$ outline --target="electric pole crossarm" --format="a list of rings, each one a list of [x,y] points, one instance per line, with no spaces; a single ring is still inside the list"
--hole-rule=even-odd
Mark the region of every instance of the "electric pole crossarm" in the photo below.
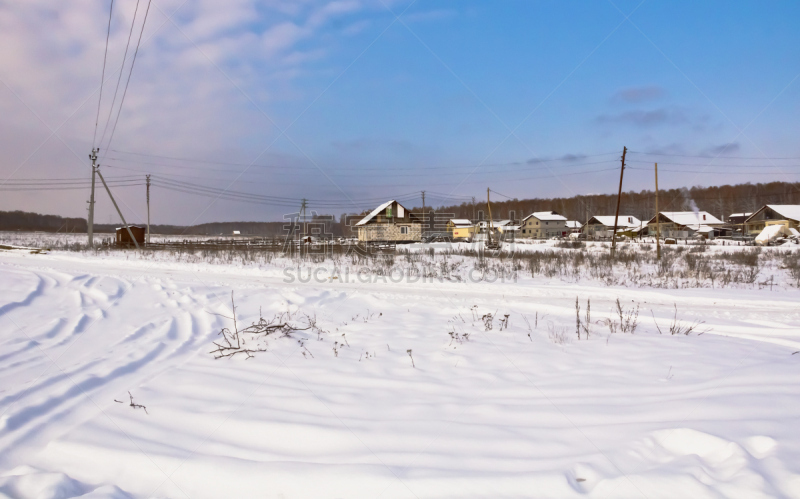
[[[124,226],[127,231],[137,250],[141,248],[139,246],[134,236],[123,216],[121,211],[118,206],[111,192],[102,175],[98,169],[97,174],[100,178],[114,206],[122,221]]]

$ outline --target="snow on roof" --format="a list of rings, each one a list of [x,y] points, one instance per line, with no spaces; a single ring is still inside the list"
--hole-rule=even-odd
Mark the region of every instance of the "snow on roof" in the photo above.
[[[581,228],[582,226],[582,224],[578,221],[572,221],[568,220],[565,225],[569,228]]]
[[[687,225],[687,227],[697,232],[707,233],[712,231],[715,230],[711,227],[707,225],[701,224],[696,224],[694,225]]]
[[[690,225],[707,224],[722,224],[724,223],[712,215],[705,211],[700,211],[696,212],[692,211],[678,212],[662,212],[661,213],[664,217],[677,224],[686,226]]]
[[[364,225],[367,223],[383,210],[395,202],[395,200],[391,200],[379,206],[355,225],[358,226]]]
[[[535,212],[527,216],[523,220],[523,222],[529,218],[534,217],[541,221],[567,221],[567,218],[552,211],[543,211],[541,212]]]
[[[502,227],[510,224],[512,222],[509,220],[493,220],[491,223],[493,227]],[[480,227],[484,227],[488,225],[489,221],[482,221],[478,223]]]
[[[737,217],[750,216],[753,214],[751,213],[734,213],[729,216],[731,217]]]
[[[785,218],[793,220],[800,221],[800,205],[765,205]]]
[[[619,227],[627,227],[631,228],[635,227],[639,227],[642,223],[638,218],[632,216],[624,215],[619,215],[617,225]],[[609,227],[613,227],[614,225],[615,216],[593,216],[592,219],[597,221],[600,224]]]
[[[471,226],[473,225],[471,221],[466,219],[451,219],[450,222],[457,226]]]

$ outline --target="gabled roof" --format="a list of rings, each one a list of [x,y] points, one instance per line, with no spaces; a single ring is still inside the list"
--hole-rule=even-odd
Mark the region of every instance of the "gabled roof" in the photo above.
[[[471,221],[466,219],[450,219],[449,221],[453,223],[456,226],[471,226],[473,225]]]
[[[379,206],[369,214],[357,223],[356,222],[355,226],[361,226],[366,224],[376,216],[382,211],[392,204],[396,202],[395,200],[391,200]],[[400,206],[407,212],[409,211],[403,206],[399,203],[396,203]]]
[[[502,227],[510,224],[512,222],[509,220],[493,220],[491,223],[493,227]],[[488,226],[489,222],[490,221],[481,221],[477,224],[481,227],[483,227]]]
[[[566,222],[566,226],[569,228],[571,228],[578,229],[582,227],[582,224],[578,221],[573,221],[569,220]]]
[[[692,211],[685,211],[683,212],[660,212],[660,214],[672,222],[677,224],[686,226],[702,224],[711,225],[721,225],[724,223],[706,211],[700,211],[696,212]],[[655,217],[652,218],[649,223],[655,223]]]
[[[623,227],[631,228],[640,226],[641,222],[638,218],[627,215],[619,215],[617,224],[618,228]],[[594,221],[601,225],[613,228],[615,216],[610,215],[608,216],[594,216],[589,220],[588,224],[590,224]]]
[[[758,210],[749,217],[746,222],[760,213],[766,208],[770,208],[771,209],[786,219],[790,219],[796,221],[800,221],[800,205],[766,205]]]
[[[534,217],[541,221],[562,221],[566,222],[567,218],[563,216],[558,214],[554,211],[544,211],[540,212],[534,212],[522,219],[523,224],[528,218]]]

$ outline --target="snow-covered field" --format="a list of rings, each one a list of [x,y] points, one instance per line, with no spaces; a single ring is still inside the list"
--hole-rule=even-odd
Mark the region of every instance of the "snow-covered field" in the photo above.
[[[673,288],[611,285],[598,279],[556,277],[519,271],[515,279],[355,279],[288,279],[288,262],[246,264],[163,256],[142,259],[131,252],[33,254],[0,250],[0,497],[366,497],[717,498],[800,497],[800,352],[800,292],[787,276],[768,285],[751,284]],[[211,353],[223,327],[233,328],[230,294],[234,295],[238,328],[288,311],[297,324],[314,317],[318,328],[250,343],[267,351],[218,359]],[[691,334],[670,334],[670,328],[694,326]],[[576,297],[580,306],[581,337],[576,334]],[[625,322],[638,324],[634,332],[622,332]]]

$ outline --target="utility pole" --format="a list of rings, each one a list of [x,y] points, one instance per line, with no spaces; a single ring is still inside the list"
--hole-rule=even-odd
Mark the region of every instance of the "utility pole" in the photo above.
[[[426,226],[425,221],[426,223],[425,208],[425,190],[421,190],[422,202],[422,219],[423,225],[422,230],[424,236]]]
[[[303,198],[302,200],[301,209],[301,221],[303,229],[302,234],[303,238],[305,236],[307,231],[306,220],[306,215],[307,199]]]
[[[490,200],[490,188],[487,188],[487,208],[489,216],[488,228],[487,235],[488,245],[487,247],[492,245],[491,233],[493,228],[491,211]]]
[[[147,244],[150,244],[150,195],[151,175],[147,173],[146,178],[146,189],[147,211],[147,241],[146,239]]]
[[[656,219],[656,235],[657,255],[657,259],[661,259],[660,234],[660,216],[658,204],[658,180],[657,163],[655,163],[655,197]]]
[[[620,179],[618,197],[616,208],[614,228],[612,235],[612,240],[611,257],[613,258],[615,255],[616,233],[618,224],[618,220],[620,204],[622,187],[623,183],[623,177],[625,165],[625,160],[627,149],[628,148],[624,147],[622,157],[621,164]]]
[[[92,170],[91,191],[89,204],[88,223],[88,244],[91,249],[93,246],[93,224],[94,216],[95,194],[95,175],[97,171],[97,164],[96,166],[97,154],[100,148],[93,148],[89,157],[92,161]]]
[[[475,198],[473,195],[472,200],[473,215],[472,220],[474,221],[476,220],[475,216],[476,216],[475,212],[475,208],[476,204]]]

